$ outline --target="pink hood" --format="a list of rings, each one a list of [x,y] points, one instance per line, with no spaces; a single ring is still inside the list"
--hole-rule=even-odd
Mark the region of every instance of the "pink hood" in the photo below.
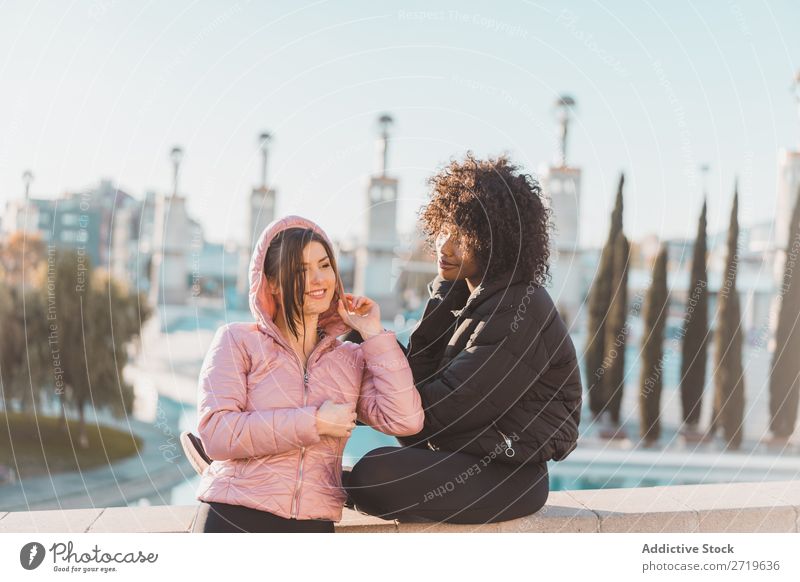
[[[249,302],[250,310],[259,328],[264,332],[268,327],[277,333],[277,328],[274,323],[277,307],[272,295],[268,291],[264,269],[264,262],[269,245],[280,232],[292,228],[299,228],[310,229],[322,236],[333,250],[333,245],[324,231],[313,221],[294,215],[290,215],[271,222],[261,234],[252,254],[249,266]],[[337,300],[344,292],[339,283],[329,309],[319,317],[319,325],[327,335],[336,337],[345,333],[352,328],[346,325],[338,314],[336,307]]]

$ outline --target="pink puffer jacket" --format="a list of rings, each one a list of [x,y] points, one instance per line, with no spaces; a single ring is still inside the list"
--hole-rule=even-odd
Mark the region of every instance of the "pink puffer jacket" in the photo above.
[[[318,435],[315,418],[317,408],[326,400],[356,403],[356,410],[361,421],[385,433],[397,436],[417,434],[422,428],[424,415],[409,365],[392,332],[386,331],[359,344],[339,341],[337,337],[348,330],[333,306],[320,317],[325,333],[308,358],[305,374],[300,360],[274,325],[275,305],[267,291],[263,265],[269,242],[282,230],[293,227],[311,228],[326,236],[315,223],[294,215],[271,223],[262,234],[251,258],[249,304],[256,323],[233,323],[220,327],[204,360],[199,379],[198,430],[205,449],[214,461],[203,473],[197,495],[200,500],[240,505],[267,511],[286,518],[340,520],[345,495],[341,481],[342,454],[347,439]]]

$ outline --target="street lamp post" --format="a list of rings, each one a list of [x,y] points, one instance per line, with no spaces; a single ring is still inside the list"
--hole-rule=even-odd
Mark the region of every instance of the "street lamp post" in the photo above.
[[[379,165],[379,174],[381,177],[385,177],[387,172],[388,162],[389,129],[390,129],[394,122],[393,118],[388,114],[384,114],[379,117],[378,122],[380,130],[380,137],[378,143],[378,153],[379,157],[378,161]]]
[[[179,146],[174,146],[171,150],[170,154],[170,158],[172,162],[174,171],[173,178],[173,196],[178,196],[178,185],[179,173],[180,165],[182,161],[184,153],[183,149]]]
[[[556,115],[559,125],[559,140],[558,163],[560,167],[567,167],[566,157],[568,130],[571,110],[577,104],[572,96],[566,94],[559,96],[555,103]]]
[[[262,190],[267,190],[267,171],[268,151],[269,145],[272,140],[272,136],[269,132],[263,131],[259,137],[259,148],[261,152],[262,159],[261,172],[261,181],[260,186]]]
[[[30,186],[34,178],[33,173],[29,170],[27,170],[23,173],[22,178],[24,185],[24,197],[26,204],[29,199],[30,191]]]

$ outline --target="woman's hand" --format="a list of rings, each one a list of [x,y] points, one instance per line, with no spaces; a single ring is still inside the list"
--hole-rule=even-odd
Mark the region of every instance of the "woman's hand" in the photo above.
[[[359,332],[364,340],[368,339],[383,332],[380,316],[380,309],[377,303],[365,296],[356,296],[352,294],[345,294],[345,298],[346,304],[340,299],[337,306],[337,311],[344,322],[352,328]]]
[[[316,415],[316,422],[318,434],[322,436],[326,435],[336,437],[349,437],[355,425],[357,414],[355,411],[355,403],[337,404],[330,400],[326,400],[318,409]]]

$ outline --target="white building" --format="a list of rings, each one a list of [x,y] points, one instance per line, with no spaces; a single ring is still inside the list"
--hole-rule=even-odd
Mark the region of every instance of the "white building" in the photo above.
[[[397,214],[398,180],[387,175],[389,134],[388,130],[393,120],[389,115],[382,115],[379,120],[382,130],[377,143],[379,171],[370,178],[367,189],[366,240],[356,250],[355,293],[368,296],[380,305],[382,318],[388,320],[394,319],[400,310],[400,300],[397,283],[400,273],[398,251],[400,246],[397,231]]]
[[[202,233],[198,224],[188,216],[186,205],[186,198],[179,195],[158,195],[156,203],[155,222],[154,229],[157,242],[153,252],[150,298],[153,305],[181,305],[186,304],[191,295],[191,256],[198,237],[202,240]]]
[[[551,274],[552,280],[550,291],[558,310],[568,327],[572,325],[585,299],[588,289],[588,282],[582,265],[579,229],[580,222],[581,172],[580,168],[568,166],[566,159],[567,135],[571,108],[576,103],[570,96],[562,96],[556,103],[560,125],[561,138],[559,155],[556,163],[545,168],[542,173],[541,184],[550,208],[555,229],[552,240]]]

